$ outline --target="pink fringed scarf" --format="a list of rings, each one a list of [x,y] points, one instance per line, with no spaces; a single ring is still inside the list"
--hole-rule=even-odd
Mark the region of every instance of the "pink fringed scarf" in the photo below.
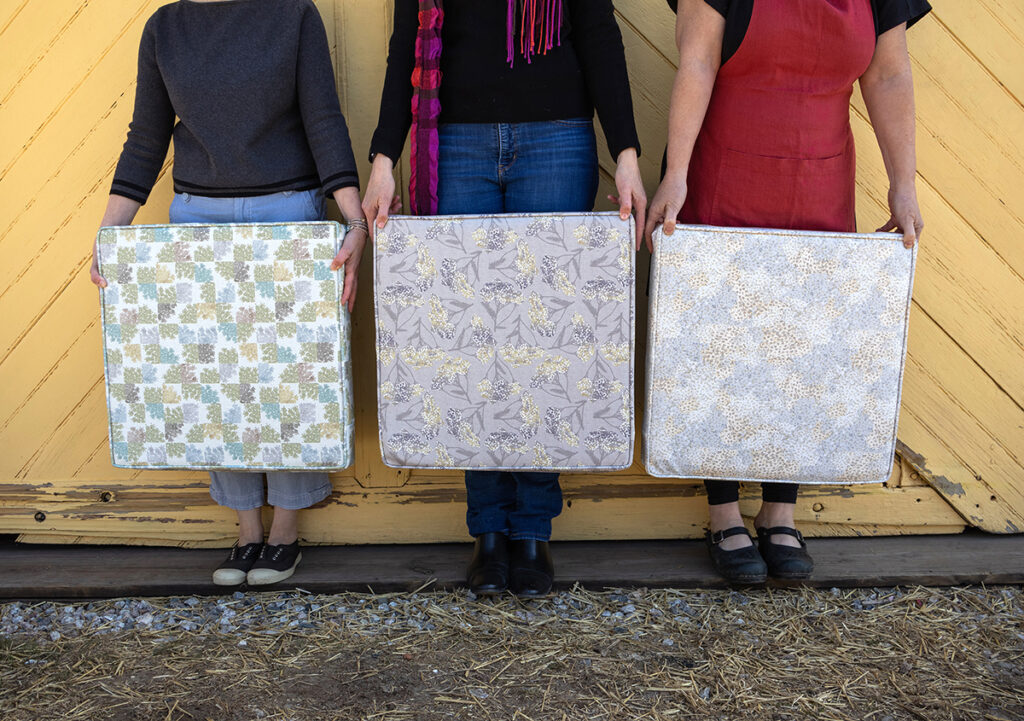
[[[444,19],[443,0],[419,0],[418,29],[415,48],[415,66],[412,77],[413,92],[412,107],[410,195],[413,213],[419,215],[432,215],[437,213],[438,157],[439,150],[438,121],[440,114],[440,61],[442,48],[441,33]],[[512,66],[516,52],[516,37],[518,29],[519,52],[529,64],[535,54],[543,54],[560,43],[563,18],[563,0],[508,0],[507,27],[507,60]]]

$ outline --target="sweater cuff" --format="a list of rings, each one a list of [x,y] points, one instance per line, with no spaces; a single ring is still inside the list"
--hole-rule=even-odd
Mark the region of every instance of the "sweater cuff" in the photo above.
[[[322,180],[322,185],[325,195],[329,196],[336,191],[345,187],[359,187],[359,182],[358,173],[354,170],[336,173],[327,177]]]
[[[137,202],[144,205],[148,199],[151,190],[129,182],[115,178],[112,183],[111,187],[110,194],[126,197]]]

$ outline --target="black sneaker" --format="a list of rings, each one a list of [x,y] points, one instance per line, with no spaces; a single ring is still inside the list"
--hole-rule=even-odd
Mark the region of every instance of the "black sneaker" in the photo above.
[[[246,580],[248,571],[252,568],[264,546],[263,542],[258,542],[240,546],[236,543],[232,548],[228,557],[213,573],[213,582],[217,585],[226,586],[239,585]]]
[[[247,575],[247,583],[252,586],[273,584],[284,580],[292,576],[301,558],[298,540],[290,544],[282,545],[275,545],[265,544],[260,552],[259,557],[252,566]]]

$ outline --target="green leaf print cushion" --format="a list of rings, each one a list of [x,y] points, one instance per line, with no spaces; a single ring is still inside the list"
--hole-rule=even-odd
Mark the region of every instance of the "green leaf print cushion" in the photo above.
[[[333,221],[277,224],[123,226],[100,229],[98,240],[100,271],[109,283],[101,292],[105,371],[113,465],[128,468],[295,470],[346,468],[353,459],[353,422],[349,316],[340,303],[341,274],[329,269],[342,237],[342,227]]]

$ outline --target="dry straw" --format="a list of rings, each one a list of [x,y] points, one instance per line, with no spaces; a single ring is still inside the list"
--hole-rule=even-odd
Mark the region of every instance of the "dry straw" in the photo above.
[[[132,602],[89,604],[99,622],[51,641],[46,633],[20,633],[0,639],[0,717],[6,721],[53,718],[81,721],[101,719],[294,719],[559,721],[719,719],[854,721],[1024,720],[1024,593],[1019,589],[773,590],[756,592],[636,590],[595,593],[576,588],[543,602],[475,601],[462,594],[427,592],[388,595],[267,593],[184,604],[181,599],[149,599],[146,613],[167,622],[158,630],[151,622],[114,633],[104,615],[120,619]],[[0,618],[31,617],[43,605],[0,606]]]

